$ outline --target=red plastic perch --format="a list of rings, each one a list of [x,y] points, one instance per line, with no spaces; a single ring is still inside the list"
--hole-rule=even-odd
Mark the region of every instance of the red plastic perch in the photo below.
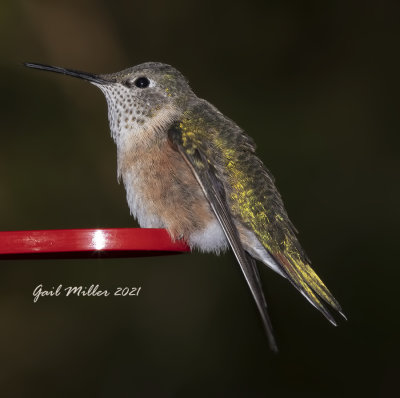
[[[106,257],[111,258],[122,257],[156,256],[160,255],[175,254],[191,251],[186,243],[180,240],[172,242],[166,230],[162,229],[132,228],[110,228],[106,229],[77,229],[55,230],[11,231],[0,231],[0,259],[15,259],[68,258],[91,258]]]

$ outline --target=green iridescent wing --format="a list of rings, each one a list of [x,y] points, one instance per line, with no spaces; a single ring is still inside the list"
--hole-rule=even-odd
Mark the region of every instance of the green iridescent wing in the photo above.
[[[182,154],[188,158],[196,174],[200,174],[203,169],[212,166],[217,179],[224,182],[223,188],[226,202],[230,212],[233,216],[254,232],[258,239],[269,253],[273,256],[282,272],[293,285],[332,323],[336,325],[335,321],[322,302],[323,300],[344,316],[341,309],[340,305],[310,266],[310,262],[301,247],[296,236],[296,231],[289,219],[285,209],[280,195],[276,188],[272,177],[261,161],[255,154],[255,146],[252,140],[233,122],[224,116],[215,108],[206,101],[202,101],[185,113],[183,118],[175,125],[176,136],[175,141],[179,139],[179,143]],[[201,159],[195,156],[201,153]]]
[[[231,213],[225,197],[225,191],[222,183],[216,176],[215,170],[205,157],[200,149],[187,150],[187,146],[183,144],[182,137],[182,131],[179,123],[171,127],[169,131],[169,138],[171,143],[181,154],[192,170],[223,230],[238,262],[244,275],[255,301],[261,316],[264,327],[267,334],[270,346],[273,351],[277,352],[278,350],[267,309],[267,304],[263,293],[260,276],[254,259],[245,252],[241,243],[237,229],[233,221]]]

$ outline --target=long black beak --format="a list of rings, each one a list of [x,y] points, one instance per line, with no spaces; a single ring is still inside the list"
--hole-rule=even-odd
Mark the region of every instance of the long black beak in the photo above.
[[[99,76],[92,74],[79,71],[52,66],[40,64],[32,63],[24,63],[24,66],[31,68],[42,70],[49,71],[62,74],[67,75],[86,80],[90,82],[102,85],[112,83],[113,81],[105,79]]]

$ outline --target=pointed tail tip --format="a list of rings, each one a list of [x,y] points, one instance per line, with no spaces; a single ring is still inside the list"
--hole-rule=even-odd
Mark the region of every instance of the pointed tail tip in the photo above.
[[[314,304],[316,307],[322,314],[333,326],[337,327],[338,325],[336,321],[332,315],[325,307],[321,302],[318,306]]]
[[[341,316],[344,320],[348,321],[348,319],[339,303],[338,303],[335,298],[334,301],[331,303],[329,303]]]
[[[347,317],[341,309],[340,311],[338,311],[341,316],[343,317],[345,321],[348,321],[348,318]]]
[[[329,313],[328,312],[329,316],[326,316],[328,315],[324,313],[324,314],[331,324],[336,327],[338,326],[338,324],[331,314]],[[336,311],[342,316],[345,321],[348,321],[348,319],[342,310],[341,309]]]
[[[279,354],[279,349],[276,343],[277,342],[270,342],[269,345],[271,351],[275,354]]]
[[[268,343],[270,350],[276,354],[279,352],[278,346],[273,332],[272,327],[270,323],[264,325],[266,334],[267,336]]]
[[[336,321],[333,317],[329,318],[328,317],[329,322],[335,327],[339,326],[338,325]]]

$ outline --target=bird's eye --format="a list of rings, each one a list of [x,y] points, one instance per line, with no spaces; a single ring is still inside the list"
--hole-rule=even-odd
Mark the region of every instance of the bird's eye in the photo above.
[[[148,78],[144,77],[140,77],[136,79],[134,83],[138,88],[147,88],[149,86],[150,82]]]

